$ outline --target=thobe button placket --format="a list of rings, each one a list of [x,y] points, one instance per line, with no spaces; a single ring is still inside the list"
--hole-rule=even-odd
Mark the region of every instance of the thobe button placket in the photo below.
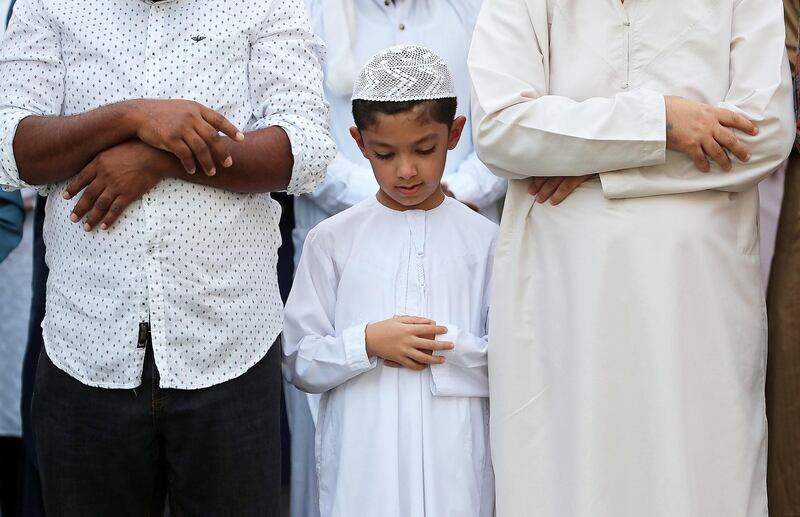
[[[399,24],[398,28],[400,31],[404,31],[406,27],[405,24],[401,23],[402,24]]]

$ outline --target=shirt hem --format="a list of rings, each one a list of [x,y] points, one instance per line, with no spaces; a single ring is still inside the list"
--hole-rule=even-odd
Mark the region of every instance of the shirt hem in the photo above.
[[[190,387],[166,382],[161,378],[159,385],[159,389],[176,389],[189,391],[203,389],[213,387],[235,379],[245,374],[263,359],[275,344],[277,339],[277,335],[261,354],[256,354],[254,360],[248,362],[241,370],[237,370],[230,375],[226,374],[219,379],[212,382],[204,383]],[[141,384],[141,373],[140,371],[138,383],[134,384],[126,383],[108,383],[89,380],[79,375],[71,369],[67,367],[51,354],[47,352],[46,341],[44,351],[54,366],[61,370],[77,381],[87,386],[91,387],[107,389],[133,389],[138,388]]]

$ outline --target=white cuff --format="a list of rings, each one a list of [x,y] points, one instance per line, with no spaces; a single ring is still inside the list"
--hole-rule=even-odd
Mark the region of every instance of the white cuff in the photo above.
[[[364,370],[372,368],[377,365],[377,358],[370,359],[367,354],[366,349],[366,337],[365,333],[367,322],[345,329],[342,335],[342,340],[344,344],[347,363],[353,370]]]
[[[445,358],[445,364],[435,364],[430,366],[431,375],[430,388],[433,396],[449,395],[454,381],[452,379],[452,370],[453,366],[448,362],[455,352],[455,349],[449,350],[434,351],[433,356],[441,356]],[[455,346],[457,337],[459,332],[457,326],[438,323],[436,324],[444,326],[448,329],[448,333],[435,336],[435,341],[451,342]]]
[[[446,324],[438,323],[436,324],[445,327],[449,330],[445,334],[435,335],[435,341],[448,342],[453,343],[454,347],[459,333],[458,326]],[[449,356],[453,355],[455,352],[455,348],[450,350],[444,350],[434,351],[433,355],[445,357],[445,361],[447,361]]]

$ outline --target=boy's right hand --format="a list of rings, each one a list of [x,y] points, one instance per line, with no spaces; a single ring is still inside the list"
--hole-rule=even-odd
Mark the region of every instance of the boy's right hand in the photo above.
[[[232,161],[229,150],[230,139],[241,143],[245,136],[222,115],[194,101],[174,99],[139,99],[126,102],[134,125],[136,136],[143,142],[155,148],[170,152],[179,158],[188,173],[194,174],[197,162],[209,176],[216,173],[215,160],[224,167],[231,167]],[[220,131],[231,139],[219,135]]]
[[[396,316],[390,319],[367,325],[366,330],[366,350],[369,357],[376,356],[384,360],[387,366],[400,366],[419,371],[433,364],[444,364],[444,358],[440,356],[434,356],[433,352],[439,350],[451,350],[455,346],[451,342],[435,341],[435,336],[447,333],[447,327],[437,326],[433,321],[423,318],[408,316]]]

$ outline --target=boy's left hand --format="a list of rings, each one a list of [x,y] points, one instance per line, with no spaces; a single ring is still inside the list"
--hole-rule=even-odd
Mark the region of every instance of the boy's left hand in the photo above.
[[[528,189],[529,194],[536,197],[536,202],[545,203],[549,198],[551,205],[558,205],[587,180],[599,176],[596,174],[582,176],[575,176],[533,177]]]
[[[132,140],[109,149],[100,154],[70,181],[63,195],[64,199],[70,199],[82,191],[84,191],[69,218],[77,223],[85,217],[84,230],[89,231],[100,225],[100,229],[108,229],[130,204],[138,200],[158,184],[168,169],[176,167],[176,159],[168,153],[153,148],[139,141]]]

